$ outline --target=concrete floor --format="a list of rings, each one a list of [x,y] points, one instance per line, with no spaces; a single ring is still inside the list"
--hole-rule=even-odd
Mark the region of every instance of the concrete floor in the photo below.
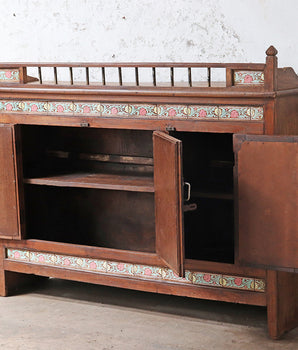
[[[216,349],[243,350],[250,349],[259,350],[274,349],[291,350],[298,350],[298,329],[288,333],[282,341],[273,341],[268,339],[266,329],[266,312],[265,308],[208,301],[146,293],[60,280],[50,279],[40,289],[30,290],[21,290],[20,294],[5,298],[0,298],[0,349],[8,349],[83,350],[95,349],[100,350],[172,350],[176,349],[187,350],[209,350]]]

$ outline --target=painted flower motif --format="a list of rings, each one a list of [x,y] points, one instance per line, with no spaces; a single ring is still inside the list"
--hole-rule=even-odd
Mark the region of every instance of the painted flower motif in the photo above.
[[[216,107],[214,111],[214,112],[216,116],[221,117],[222,113],[222,109],[217,107]]]
[[[44,110],[46,110],[46,111],[50,109],[50,104],[46,102],[43,106]]]
[[[183,113],[187,115],[190,115],[191,113],[191,108],[190,107],[186,107],[183,109]]]
[[[234,110],[232,111],[231,112],[231,118],[238,118],[239,117],[239,113],[235,110]]]
[[[38,108],[36,104],[33,104],[31,107],[31,111],[34,112],[36,112]]]
[[[11,111],[13,107],[9,102],[6,106],[6,109],[7,111]]]
[[[199,117],[204,118],[208,115],[207,114],[206,110],[202,109],[201,109],[199,113]]]
[[[161,108],[156,106],[154,108],[154,112],[157,116],[158,115],[161,113]]]
[[[38,259],[40,263],[41,262],[44,262],[45,261],[45,257],[42,255],[40,255]]]
[[[79,258],[78,260],[77,258],[77,264],[80,266],[84,265],[83,264],[83,260]]]
[[[25,103],[24,102],[20,102],[18,105],[18,107],[20,110],[24,110],[25,107]]]
[[[65,266],[69,266],[71,262],[70,261],[67,257],[66,259],[64,259],[63,263]]]
[[[124,264],[123,263],[119,263],[117,266],[117,267],[119,271],[123,271],[124,269]]]
[[[9,78],[7,79],[11,78],[12,74],[12,72],[10,71],[6,71],[5,74],[6,78]]]
[[[17,250],[15,253],[14,251],[14,258],[18,259],[19,257],[20,259],[20,254]]]
[[[118,109],[116,107],[112,107],[111,112],[113,114],[117,114],[118,113]]]
[[[204,274],[203,278],[206,282],[210,282],[211,280],[211,275],[209,274]]]
[[[235,277],[234,282],[237,286],[240,286],[242,283],[242,278],[236,278]]]
[[[166,276],[166,272],[163,268],[161,272],[161,277],[164,279]]]
[[[124,109],[125,112],[129,114],[131,114],[133,109],[131,105],[126,105]]]
[[[71,111],[75,111],[77,108],[76,104],[72,102],[71,104],[70,102],[69,108]]]
[[[61,113],[65,110],[64,109],[62,105],[58,105],[57,107],[57,111],[60,113]]]
[[[244,82],[248,84],[252,83],[253,78],[252,77],[251,75],[247,74],[244,78]]]
[[[89,106],[84,106],[83,111],[85,113],[90,113],[91,110]]]
[[[141,108],[139,112],[139,113],[141,116],[145,116],[147,113],[146,109],[145,108]]]
[[[93,261],[90,263],[90,268],[92,269],[96,269],[97,267],[96,263]]]
[[[170,117],[172,117],[176,116],[177,113],[175,109],[171,108],[168,113]]]
[[[150,276],[152,274],[152,270],[149,268],[145,268],[144,273],[145,275]]]

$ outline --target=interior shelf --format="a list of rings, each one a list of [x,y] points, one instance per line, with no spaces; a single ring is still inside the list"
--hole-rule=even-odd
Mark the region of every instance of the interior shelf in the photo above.
[[[66,187],[90,188],[97,189],[103,189],[118,190],[140,192],[154,192],[153,176],[139,176],[98,173],[72,173],[70,174],[63,174],[51,176],[31,178],[24,179],[24,182],[27,184],[51,186]]]

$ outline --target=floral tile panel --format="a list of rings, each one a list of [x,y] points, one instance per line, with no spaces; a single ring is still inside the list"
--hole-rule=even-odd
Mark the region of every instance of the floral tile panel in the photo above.
[[[128,114],[130,117],[143,118],[157,118],[159,114],[159,110],[156,104],[128,104],[127,106],[127,110]]]
[[[258,121],[263,119],[264,115],[264,111],[262,106],[244,106],[222,105],[186,105],[166,104],[162,105],[152,104],[137,104],[115,103],[87,102],[57,101],[4,100],[0,100],[0,113],[18,113],[69,116],[82,116],[86,117],[91,116],[107,118],[125,118],[148,119],[194,120],[235,121],[246,121],[253,120]]]
[[[250,120],[252,119],[257,120],[261,120],[263,117],[263,108],[253,107],[245,107],[225,106],[221,106],[223,107],[218,107],[216,111],[218,116],[219,120]]]
[[[18,261],[33,264],[67,268],[73,270],[85,271],[95,273],[121,276],[131,278],[144,279],[148,279],[157,281],[161,281],[212,287],[229,288],[239,290],[245,290],[255,292],[265,292],[265,280],[251,277],[236,276],[186,270],[184,278],[178,276],[175,272],[168,268],[162,267],[128,263],[72,256],[42,252],[8,248],[6,251],[6,259],[14,261]]]
[[[264,72],[262,71],[234,71],[234,85],[263,85],[264,83]]]
[[[20,74],[19,69],[4,69],[0,68],[0,83],[19,83],[20,81]]]
[[[255,289],[255,280],[252,278],[236,277],[235,279],[235,276],[229,276],[223,275],[222,278],[222,285],[226,288],[231,288],[236,289],[238,288],[244,290],[250,290]]]

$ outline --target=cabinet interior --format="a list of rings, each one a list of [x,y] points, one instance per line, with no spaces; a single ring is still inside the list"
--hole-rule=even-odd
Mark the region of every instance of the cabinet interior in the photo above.
[[[197,209],[193,211],[184,212],[185,256],[189,259],[212,261],[230,263],[234,263],[234,204],[233,181],[233,168],[234,164],[233,141],[232,134],[197,133],[187,132],[177,132],[173,135],[183,141],[183,167],[184,181],[191,183],[191,197],[189,203],[196,203]]]
[[[154,181],[153,176],[154,169],[152,131],[41,126],[23,126],[21,130],[23,169],[25,190],[26,238],[138,251],[154,253],[156,249]],[[197,210],[184,212],[185,258],[190,259],[234,263],[234,231],[233,170],[234,160],[232,140],[232,134],[199,133],[189,132],[176,132],[171,135],[183,142],[183,171],[184,181],[191,183],[191,197],[189,203],[197,204]]]
[[[25,187],[26,225],[26,237],[30,238],[96,246],[110,248],[149,252],[155,252],[155,224],[154,205],[152,132],[142,131],[62,127],[22,126],[22,137],[23,168]]]

